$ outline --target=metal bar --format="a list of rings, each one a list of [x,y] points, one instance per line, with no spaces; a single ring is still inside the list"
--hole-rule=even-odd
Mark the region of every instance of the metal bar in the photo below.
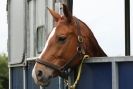
[[[119,79],[118,74],[118,64],[116,62],[112,62],[112,89],[119,89],[119,84],[118,77]]]
[[[98,63],[111,62],[131,62],[129,61],[133,62],[133,56],[124,56],[120,57],[94,57],[90,58],[87,60],[85,60],[85,63]]]
[[[23,89],[26,89],[27,85],[26,87],[26,69],[27,68],[23,67]]]
[[[44,88],[41,86],[40,85],[40,89],[46,89]]]
[[[120,57],[92,57],[87,60],[85,60],[85,63],[96,63],[100,62],[98,63],[103,62],[115,62],[113,61],[119,62],[123,62],[128,61],[126,62],[131,61],[133,62],[133,56],[122,56]],[[36,57],[32,57],[34,58],[27,58],[26,61],[31,62],[29,61],[33,62],[38,58]]]
[[[12,82],[11,71],[11,67],[9,67],[9,89],[12,89],[12,83],[11,80]]]
[[[30,58],[25,59],[28,61],[34,61],[39,57],[32,57]]]
[[[8,65],[8,67],[21,67],[26,66],[26,63],[22,63],[24,64],[16,64]]]
[[[8,6],[7,18],[8,20],[8,44],[7,42],[8,46],[8,65],[11,61],[11,48],[10,50],[11,46],[11,28],[10,30],[11,26],[11,19],[10,21],[11,14],[11,10],[10,12],[11,6],[10,7],[11,3],[11,2],[12,1],[8,0],[8,4],[7,2]]]
[[[130,56],[130,0],[125,0],[125,54],[126,56]]]
[[[60,77],[59,78],[59,89],[64,89],[64,79]]]
[[[70,11],[72,14],[73,8],[73,0],[67,0],[67,4]]]

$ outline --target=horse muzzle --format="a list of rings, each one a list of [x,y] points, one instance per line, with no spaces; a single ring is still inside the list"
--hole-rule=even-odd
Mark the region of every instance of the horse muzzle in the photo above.
[[[34,80],[34,81],[37,85],[44,86],[44,87],[48,86],[50,82],[50,77],[51,79],[50,75],[45,75],[48,74],[44,72],[43,69],[44,68],[38,68],[34,67],[32,71],[32,77]]]

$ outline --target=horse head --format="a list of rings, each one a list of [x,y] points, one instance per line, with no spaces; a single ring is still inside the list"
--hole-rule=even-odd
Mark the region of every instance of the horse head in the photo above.
[[[96,41],[92,33],[88,27],[82,22],[71,14],[66,5],[63,4],[63,10],[64,14],[63,16],[52,10],[48,8],[49,11],[53,17],[55,22],[55,26],[48,37],[44,48],[40,55],[37,59],[33,69],[32,72],[32,76],[35,82],[40,85],[44,86],[48,85],[51,78],[58,76],[60,76],[64,78],[68,75],[67,74],[66,72],[68,68],[71,68],[77,66],[80,62],[82,60],[80,60],[83,56],[83,54],[90,54],[90,56],[102,56],[106,55],[102,52],[104,54],[100,54],[99,51],[97,52],[99,46]],[[97,45],[96,50],[94,46],[94,45]],[[94,49],[94,52],[90,52],[93,51]],[[86,51],[89,50],[91,51]]]

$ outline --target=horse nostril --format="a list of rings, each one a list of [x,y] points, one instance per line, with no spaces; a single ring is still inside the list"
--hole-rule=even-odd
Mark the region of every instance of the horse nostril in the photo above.
[[[43,74],[44,73],[40,70],[38,70],[36,76],[37,74],[37,76],[39,79],[42,78]]]

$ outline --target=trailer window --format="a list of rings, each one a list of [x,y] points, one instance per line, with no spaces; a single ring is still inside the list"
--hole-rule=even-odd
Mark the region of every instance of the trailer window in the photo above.
[[[124,0],[74,0],[73,7],[73,14],[80,19],[86,23],[90,27],[94,34],[100,45],[107,54],[109,56],[124,56],[125,54],[125,40],[124,33],[125,35],[124,18]],[[78,6],[79,5],[81,6]]]
[[[45,40],[46,42],[46,37],[47,31],[45,30],[48,30],[43,28],[47,28],[46,22],[47,18],[46,20],[46,13],[47,15],[46,11],[47,7],[46,9],[47,3],[45,0],[37,0],[36,3],[36,28],[37,32],[36,30],[37,34],[36,32],[37,36],[37,41],[36,42],[37,44],[36,49],[37,47],[36,54],[42,53],[41,52],[44,46]]]
[[[44,26],[39,26],[37,29],[37,52],[40,53],[41,53],[42,50],[44,46],[45,40],[44,36],[46,36],[43,34],[47,34],[46,33],[44,29]]]

